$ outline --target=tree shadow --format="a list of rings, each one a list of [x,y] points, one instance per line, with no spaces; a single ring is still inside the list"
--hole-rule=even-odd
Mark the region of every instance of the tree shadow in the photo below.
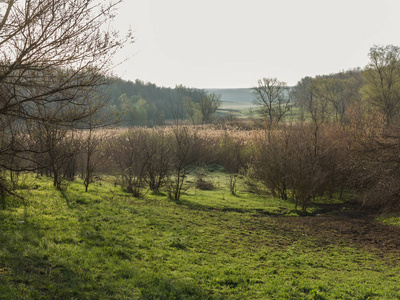
[[[50,255],[45,243],[45,230],[37,224],[27,221],[19,221],[8,216],[7,223],[0,223],[0,242],[2,246],[0,258],[0,289],[7,300],[7,294],[14,299],[23,298],[42,298],[51,295],[56,295],[59,287],[66,284],[71,290],[74,285],[79,290],[80,282],[80,277],[69,267],[55,257]],[[74,292],[67,295],[73,297]]]
[[[68,198],[67,194],[65,190],[59,190],[62,197],[66,200],[66,205],[67,203],[68,208],[72,208],[71,202],[69,196]]]
[[[265,215],[279,215],[279,214],[265,209],[253,208],[248,209],[244,208],[230,207],[219,207],[208,205],[196,203],[194,203],[188,200],[181,199],[179,203],[175,203],[178,205],[183,206],[191,210],[196,210],[206,212],[214,211],[219,212],[234,212],[243,214],[250,213],[259,213]]]
[[[78,243],[71,241],[65,241],[50,237],[47,229],[37,223],[27,221],[22,222],[12,216],[6,211],[0,211],[0,218],[7,221],[0,223],[0,298],[5,299],[114,299],[119,298],[130,299],[134,298],[145,299],[211,299],[210,293],[198,287],[195,282],[182,281],[178,278],[171,278],[138,268],[132,261],[129,253],[122,253],[119,249],[130,249],[131,245],[116,241],[112,241],[113,247],[92,237],[85,237]],[[103,260],[99,257],[92,261],[80,253],[90,253],[92,248],[98,253],[101,246],[105,246],[101,251],[102,255],[114,255],[106,249],[112,249],[117,254],[116,259],[119,267],[108,273],[107,265],[94,262]],[[99,268],[104,270],[101,275],[103,279],[99,282],[98,273],[92,275],[91,268]],[[82,251],[73,252],[70,247],[81,247]],[[70,244],[63,247],[62,243]]]

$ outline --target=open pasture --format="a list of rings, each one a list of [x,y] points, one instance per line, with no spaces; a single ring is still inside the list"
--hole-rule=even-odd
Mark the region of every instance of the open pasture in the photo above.
[[[46,177],[36,179],[34,189],[18,191],[25,199],[25,203],[17,201],[5,210],[0,211],[0,294],[2,299],[304,299],[400,299],[399,280],[400,228],[385,224],[369,212],[361,211],[356,204],[333,201],[329,204],[312,204],[306,216],[299,216],[292,202],[275,199],[262,199],[248,192],[241,186],[236,196],[231,195],[225,186],[226,175],[217,172],[208,174],[216,189],[209,191],[189,188],[178,203],[170,200],[163,193],[156,195],[149,193],[137,200],[114,185],[109,177],[96,181],[89,192],[85,194],[82,182],[76,179],[65,191],[57,191]]]

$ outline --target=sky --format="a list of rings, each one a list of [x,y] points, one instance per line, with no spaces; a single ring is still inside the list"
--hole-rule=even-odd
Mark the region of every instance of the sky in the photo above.
[[[367,66],[369,49],[374,45],[400,45],[400,0],[201,0],[125,0],[120,6],[114,27],[124,33],[130,25],[133,31],[135,42],[125,47],[114,60],[124,61],[113,70],[116,75],[127,80],[140,80],[154,83],[159,86],[172,87],[181,84],[188,87],[201,88],[247,88],[256,86],[259,79],[266,77],[284,81],[290,86],[295,85],[302,77],[328,74],[359,67]]]

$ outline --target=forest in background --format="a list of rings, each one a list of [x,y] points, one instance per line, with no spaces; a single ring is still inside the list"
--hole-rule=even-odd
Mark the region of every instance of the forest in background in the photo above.
[[[267,88],[263,82],[252,88],[224,89],[200,89],[178,85],[174,88],[161,87],[153,83],[145,82],[140,80],[128,81],[118,78],[109,78],[110,84],[104,87],[104,93],[109,101],[105,107],[108,114],[115,118],[109,122],[122,127],[137,126],[153,127],[168,124],[175,120],[185,121],[190,124],[204,124],[202,108],[204,99],[213,99],[217,107],[211,112],[212,116],[205,123],[237,119],[262,118],[262,111],[270,100],[274,107],[281,102],[289,105],[283,113],[286,120],[304,120],[304,111],[307,110],[304,98],[307,93],[312,93],[315,98],[324,98],[330,108],[335,110],[339,117],[345,117],[346,111],[356,103],[360,103],[362,97],[361,88],[364,84],[361,67],[327,75],[319,75],[314,78],[308,77],[302,78],[296,86],[289,87],[283,82],[276,82],[272,85],[272,78],[268,78],[270,82]],[[256,89],[269,89],[268,93],[274,93],[273,88],[279,94],[268,99],[260,100]],[[333,111],[326,111],[326,116],[330,115]]]
[[[162,126],[175,120],[186,120],[193,124],[200,124],[206,122],[210,122],[215,119],[210,115],[215,113],[217,108],[221,105],[219,94],[211,93],[204,89],[191,88],[180,85],[173,88],[160,87],[152,83],[146,83],[140,80],[131,81],[127,81],[117,78],[109,78],[111,84],[104,87],[104,92],[107,96],[109,104],[105,108],[108,114],[117,117],[111,123],[114,121],[116,125],[125,127],[134,126],[144,126],[149,127]],[[212,109],[208,113],[210,116],[205,116],[207,109]],[[209,104],[212,104],[217,107],[205,107]]]

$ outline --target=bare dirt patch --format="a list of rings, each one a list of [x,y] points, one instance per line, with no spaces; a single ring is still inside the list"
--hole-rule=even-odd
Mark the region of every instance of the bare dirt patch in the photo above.
[[[376,213],[369,211],[362,210],[353,204],[350,208],[345,204],[345,208],[340,208],[343,210],[324,213],[313,216],[301,217],[275,217],[276,226],[286,231],[294,231],[315,238],[316,243],[321,246],[328,245],[345,245],[363,248],[368,251],[371,251],[383,257],[391,257],[391,260],[397,256],[400,261],[400,227],[382,224],[381,222],[375,220]]]

